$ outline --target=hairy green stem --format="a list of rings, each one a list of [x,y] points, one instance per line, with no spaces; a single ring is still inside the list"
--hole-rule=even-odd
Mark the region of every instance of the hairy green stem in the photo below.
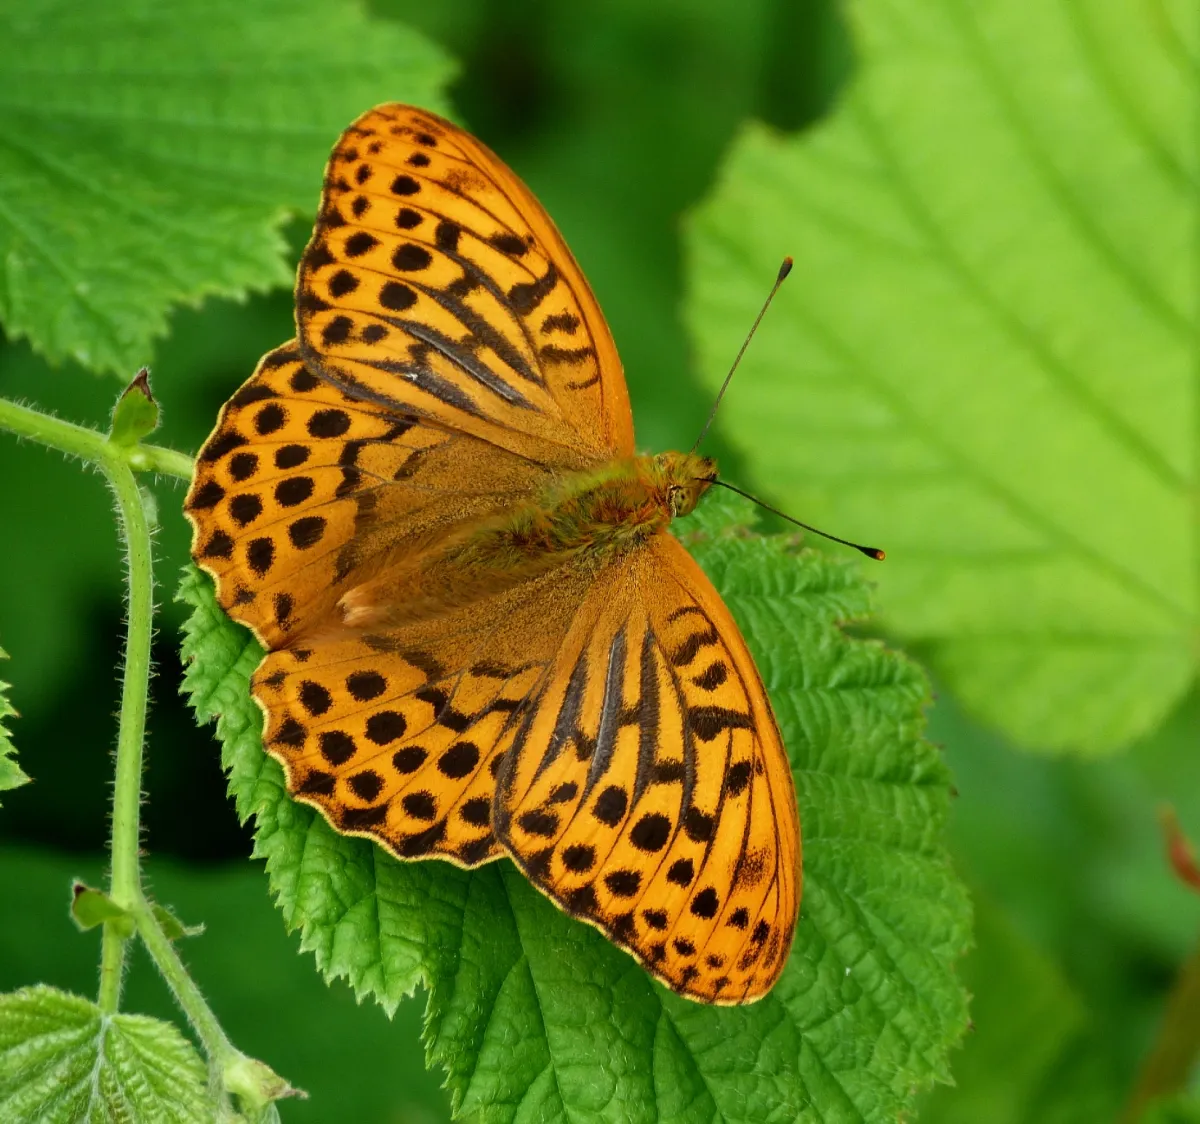
[[[138,933],[175,997],[179,1005],[195,1029],[206,1054],[218,1072],[240,1055],[230,1042],[196,984],[192,979],[172,943],[144,900],[135,911],[135,922]]]
[[[139,860],[141,780],[153,613],[153,580],[149,522],[133,467],[189,477],[192,462],[185,455],[153,446],[119,447],[98,432],[0,398],[0,427],[96,465],[104,474],[116,498],[121,537],[126,549],[128,566],[128,627],[121,699],[112,818],[110,895],[115,903],[133,912],[143,905]],[[98,1002],[102,1010],[112,1014],[118,1010],[128,932],[120,922],[106,922],[103,929]]]
[[[126,939],[112,922],[105,922],[102,928],[102,944],[98,1004],[103,1011],[110,1014],[116,1013],[119,1009],[121,985],[123,977]]]
[[[101,465],[111,461],[121,462],[136,470],[151,471],[190,480],[193,466],[191,458],[179,452],[158,446],[139,444],[127,449],[116,448],[98,431],[56,418],[11,401],[0,399],[0,428],[34,440],[44,445]]]
[[[150,530],[142,495],[132,470],[106,441],[106,453],[97,460],[116,496],[121,531],[127,554],[128,622],[119,724],[112,816],[110,897],[117,905],[132,912],[144,907],[139,860],[141,784],[153,614],[153,582]],[[98,1002],[103,1010],[113,1013],[118,1009],[123,952],[110,949],[123,950],[127,938],[115,922],[106,922],[103,934],[101,990]]]
[[[118,445],[97,431],[58,419],[0,398],[0,428],[90,462],[102,470],[115,496],[121,535],[127,554],[128,620],[112,812],[110,898],[129,915],[104,923],[98,1003],[107,1014],[119,1010],[126,944],[131,934],[128,917],[199,1037],[209,1061],[212,1084],[220,1106],[228,1111],[230,1092],[257,1113],[276,1098],[298,1094],[267,1067],[241,1053],[230,1042],[146,900],[141,881],[140,856],[140,803],[153,615],[153,578],[150,523],[134,470],[152,471],[190,479],[193,462],[186,455],[154,445]]]

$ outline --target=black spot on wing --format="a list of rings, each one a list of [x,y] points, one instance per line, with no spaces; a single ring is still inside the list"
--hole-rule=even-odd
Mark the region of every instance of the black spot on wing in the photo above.
[[[709,621],[708,627],[691,635],[671,653],[672,663],[677,667],[686,666],[692,662],[701,649],[719,643],[719,637],[715,628]]]
[[[515,311],[524,316],[532,314],[558,284],[559,277],[554,263],[549,263],[546,272],[540,277],[531,282],[518,283],[511,287],[507,295],[508,302]]]
[[[526,253],[528,249],[528,244],[524,238],[508,231],[504,231],[490,236],[486,240],[492,247],[510,256],[519,257]]]
[[[690,708],[687,713],[687,722],[689,730],[703,742],[711,741],[724,731],[737,728],[746,729],[754,729],[754,722],[750,715],[719,706],[700,706]]]
[[[578,366],[595,357],[595,351],[589,345],[576,348],[565,348],[552,344],[542,345],[538,352],[543,361],[550,363],[561,364],[569,366]]]
[[[247,444],[249,440],[234,430],[228,430],[214,437],[204,448],[199,459],[208,463],[212,463],[221,459],[233,450]]]
[[[209,510],[215,507],[224,497],[226,493],[224,488],[216,480],[209,480],[195,490],[187,505],[190,510]]]

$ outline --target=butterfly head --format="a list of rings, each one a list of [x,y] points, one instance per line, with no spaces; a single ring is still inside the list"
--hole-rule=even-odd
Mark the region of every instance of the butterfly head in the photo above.
[[[700,498],[717,477],[716,462],[710,458],[693,453],[670,452],[657,455],[653,459],[657,488],[664,504],[672,518],[690,514],[695,508]]]

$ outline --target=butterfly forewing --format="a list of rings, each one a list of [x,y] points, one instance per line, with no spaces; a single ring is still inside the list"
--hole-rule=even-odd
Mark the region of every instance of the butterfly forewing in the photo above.
[[[704,575],[676,540],[664,537],[597,580],[555,662],[550,681],[519,730],[497,794],[496,832],[536,884],[573,914],[596,925],[677,990],[718,1003],[742,1002],[763,995],[779,975],[791,944],[799,895],[798,826],[789,765],[756,670],[732,619]]]
[[[556,229],[532,195],[490,151],[446,120],[410,107],[382,106],[366,114],[346,131],[330,159],[318,223],[299,270],[296,318],[305,358],[340,385],[386,404],[399,402],[426,415],[528,455],[574,466],[633,451],[631,418],[622,372],[611,337],[588,286]]]
[[[354,399],[309,371],[293,343],[265,355],[256,372],[223,409],[216,428],[201,451],[185,508],[194,528],[193,557],[217,580],[219,604],[235,619],[251,627],[269,649],[292,642],[308,628],[333,624],[337,602],[353,590],[365,587],[397,557],[419,557],[421,549],[451,526],[468,523],[525,498],[546,476],[541,467],[469,436],[433,426],[412,413]]]

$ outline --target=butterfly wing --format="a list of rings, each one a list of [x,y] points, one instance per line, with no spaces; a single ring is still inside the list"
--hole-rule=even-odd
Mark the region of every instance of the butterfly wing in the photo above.
[[[427,547],[457,525],[467,524],[526,499],[546,478],[546,468],[469,435],[440,427],[411,412],[353,398],[312,373],[293,342],[265,355],[254,374],[224,406],[215,429],[200,452],[184,510],[194,526],[193,558],[215,579],[219,604],[232,618],[250,627],[269,650],[312,640],[313,634],[343,622],[342,599],[366,587],[406,557],[413,565]]]
[[[307,647],[291,647],[271,652],[253,676],[251,690],[266,714],[264,745],[285,767],[291,794],[320,808],[332,825],[343,833],[370,836],[402,858],[442,857],[469,867],[500,855],[492,830],[493,796],[504,753],[541,688],[580,601],[586,598],[590,575],[572,568],[548,573],[431,618],[369,631],[350,631]]]
[[[791,946],[800,892],[799,826],[791,771],[766,694],[740,632],[716,591],[682,545],[663,533],[599,577],[559,649],[546,681],[515,733],[496,797],[494,830],[534,883],[570,913],[598,927],[675,990],[712,1003],[741,1003],[761,997],[779,977]]]
[[[310,368],[355,396],[391,408],[402,407],[543,462],[577,466],[634,452],[632,420],[623,374],[612,338],[593,294],[559,232],[531,193],[494,153],[452,123],[418,108],[388,103],[366,113],[345,131],[330,158],[317,225],[298,272],[296,303],[299,343]]]

